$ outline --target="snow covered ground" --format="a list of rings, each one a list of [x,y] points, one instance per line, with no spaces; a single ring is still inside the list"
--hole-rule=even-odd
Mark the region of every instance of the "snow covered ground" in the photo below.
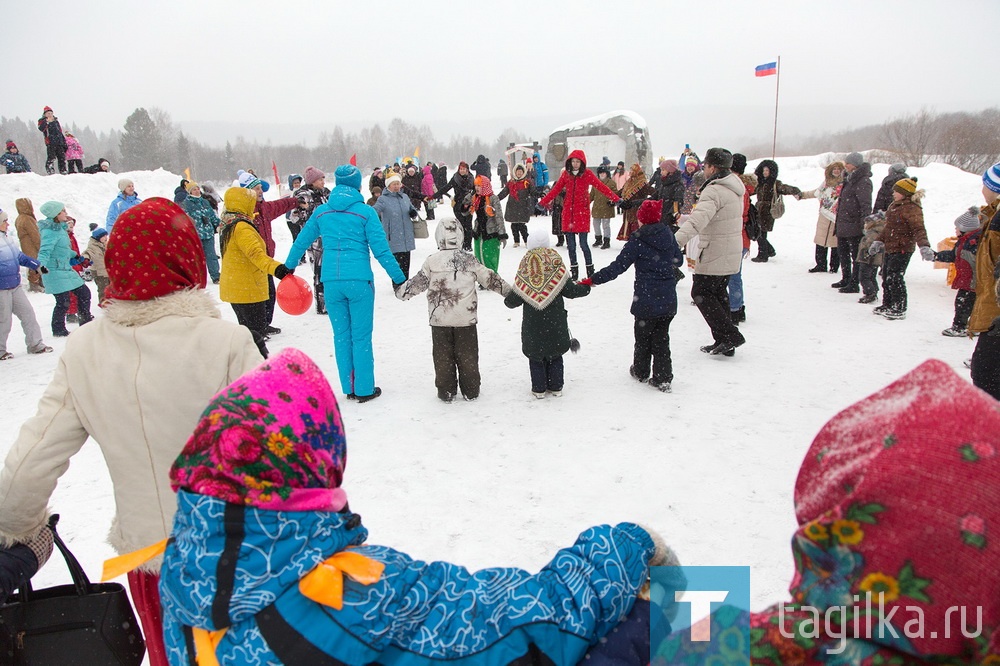
[[[811,273],[817,201],[786,198],[788,210],[770,237],[778,255],[767,264],[744,263],[747,302],[746,343],[733,358],[708,357],[697,348],[711,341],[708,328],[690,300],[690,278],[679,283],[679,312],[672,325],[671,345],[675,377],[673,394],[662,394],[628,377],[632,346],[632,274],[595,289],[589,297],[567,302],[571,327],[583,349],[567,358],[564,396],[537,401],[530,395],[527,362],[520,352],[520,311],[508,310],[494,293],[481,293],[479,331],[483,394],[477,402],[444,404],[436,399],[425,301],[398,302],[378,267],[375,336],[377,382],[385,394],[371,404],[342,403],[350,454],[345,485],[352,506],[370,529],[372,542],[394,546],[423,559],[448,559],[474,568],[511,564],[535,570],[589,525],[630,519],[659,529],[686,565],[750,565],[755,609],[784,598],[793,569],[788,542],[795,525],[791,496],[800,460],[820,426],[835,413],[892,381],[927,358],[941,358],[965,377],[974,342],[940,335],[952,322],[954,292],[945,285],[945,273],[915,256],[908,270],[909,310],[906,320],[888,321],[829,285],[840,277]],[[62,515],[61,531],[94,579],[112,551],[104,539],[114,511],[111,484],[97,444],[89,441],[61,480],[49,505]],[[0,206],[14,218],[14,199],[25,195],[38,205],[58,198],[78,220],[76,235],[85,246],[88,222],[103,223],[120,174],[53,176],[24,175],[0,176]],[[56,354],[28,357],[16,323],[7,346],[17,357],[0,365],[4,389],[0,452],[4,456],[48,383],[65,341],[47,336]],[[910,170],[928,192],[923,208],[932,244],[953,233],[953,220],[969,206],[982,204],[980,177],[942,164]],[[296,317],[277,312],[275,324],[284,330],[268,344],[273,353],[288,345],[303,349],[325,370],[339,396],[329,320],[311,313]],[[778,159],[781,181],[806,189],[818,186],[831,155]],[[180,176],[161,171],[128,173],[141,197],[171,196]],[[38,587],[66,581],[66,570],[55,557],[36,577]],[[499,271],[509,282],[524,251],[507,244]],[[54,302],[50,295],[29,294],[45,332]],[[283,223],[275,223],[279,259],[285,257],[291,238]],[[414,271],[434,249],[433,233],[413,253]],[[597,268],[609,263],[623,243],[612,240],[612,250],[594,250]],[[873,166],[876,189],[888,166]],[[165,400],[184,386],[163,386]],[[223,318],[236,321],[230,307],[222,306]],[[531,225],[549,227],[550,218],[540,217]],[[104,360],[115,364],[114,349],[108,349]],[[438,217],[452,214],[442,205]]]

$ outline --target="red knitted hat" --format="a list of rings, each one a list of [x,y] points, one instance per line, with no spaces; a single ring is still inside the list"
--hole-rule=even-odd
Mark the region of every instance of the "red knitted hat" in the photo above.
[[[637,216],[638,221],[642,224],[652,224],[660,222],[662,215],[662,201],[656,200],[645,200],[638,209]]]
[[[191,220],[180,207],[167,199],[156,197],[148,199],[124,212],[118,219],[109,238],[106,254],[106,265],[110,281],[106,294],[108,299],[139,301],[148,300],[186,289],[206,288],[206,262],[203,247]]]

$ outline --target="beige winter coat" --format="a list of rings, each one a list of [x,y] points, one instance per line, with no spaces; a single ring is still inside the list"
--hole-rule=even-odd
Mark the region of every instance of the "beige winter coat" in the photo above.
[[[219,311],[209,293],[195,289],[144,302],[111,301],[104,309],[106,315],[72,333],[53,377],[41,398],[36,415],[25,421],[0,473],[0,546],[28,538],[47,522],[49,498],[72,457],[91,436],[101,448],[112,479],[116,509],[108,542],[121,554],[158,542],[169,535],[176,506],[167,473],[192,433],[202,412],[214,394],[263,361],[247,328],[221,320]],[[159,559],[146,565],[152,572],[159,569]],[[107,520],[101,515],[94,523]]]
[[[699,250],[695,258],[694,273],[704,275],[731,275],[739,272],[742,259],[743,245],[742,241],[744,198],[745,186],[737,174],[730,173],[724,177],[711,181],[703,190],[693,211],[682,224],[676,234],[678,244],[683,246],[695,236],[699,236]]]

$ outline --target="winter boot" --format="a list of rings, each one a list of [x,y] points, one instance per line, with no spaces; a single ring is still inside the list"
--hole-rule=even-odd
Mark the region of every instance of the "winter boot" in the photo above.
[[[815,254],[816,265],[807,271],[810,273],[825,273],[827,270],[827,251],[825,247],[820,245],[816,245]]]
[[[738,312],[739,322],[741,323],[746,321],[746,310],[745,306],[741,306],[739,310],[736,312]]]
[[[751,261],[757,263],[765,263],[769,260],[769,255],[765,251],[761,250],[755,257],[751,258]]]
[[[575,283],[578,279],[579,275],[578,270],[578,265],[572,263],[570,267],[571,278]]]
[[[968,334],[967,330],[963,328],[957,328],[954,326],[951,327],[942,331],[942,335],[949,337],[966,337]]]
[[[595,272],[594,265],[592,264],[587,264],[585,265],[586,273],[588,278],[592,278],[593,277]]]
[[[559,247],[564,246],[565,242],[565,236],[562,234],[558,234],[557,239],[558,237],[558,241],[555,247]]]
[[[739,310],[730,310],[730,317],[731,321],[734,325],[738,326],[740,322],[739,317]]]
[[[606,236],[604,237],[603,238],[603,242],[601,246],[601,249],[609,249],[610,247],[610,237]]]
[[[837,273],[840,268],[840,259],[839,252],[838,248],[830,248],[830,273]]]
[[[601,246],[603,241],[603,237],[598,235],[599,236],[595,236],[595,240],[593,244],[592,243],[592,247],[597,248]]]

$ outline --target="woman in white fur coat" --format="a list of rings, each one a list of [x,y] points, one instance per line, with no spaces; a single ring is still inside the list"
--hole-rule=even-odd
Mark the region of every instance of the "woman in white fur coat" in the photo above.
[[[219,391],[263,360],[247,328],[222,320],[215,300],[205,291],[206,271],[202,246],[193,225],[182,209],[166,199],[152,198],[119,217],[105,255],[110,282],[102,316],[71,334],[52,380],[40,400],[37,414],[24,423],[0,473],[0,547],[29,540],[47,524],[49,500],[59,479],[89,436],[100,445],[113,482],[116,510],[108,540],[118,553],[126,553],[168,538],[177,503],[167,474],[209,401]],[[144,631],[151,665],[166,664],[160,625],[157,561],[129,574],[129,585]]]

